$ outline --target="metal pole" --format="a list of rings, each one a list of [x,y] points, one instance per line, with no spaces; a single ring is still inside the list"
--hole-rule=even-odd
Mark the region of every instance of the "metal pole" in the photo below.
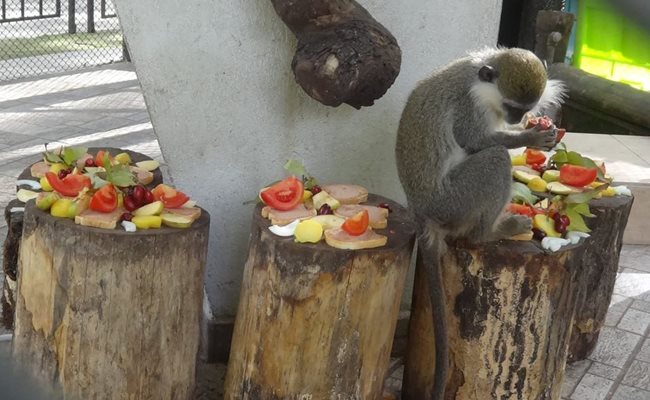
[[[124,38],[124,36],[122,40],[123,54],[123,60],[129,62],[131,62],[131,58]]]
[[[87,9],[88,17],[87,22],[87,32],[90,33],[95,33],[94,9],[94,0],[87,0]]]
[[[75,0],[68,0],[68,33],[71,34],[75,34],[77,30],[76,28],[75,13],[76,12],[75,7]]]

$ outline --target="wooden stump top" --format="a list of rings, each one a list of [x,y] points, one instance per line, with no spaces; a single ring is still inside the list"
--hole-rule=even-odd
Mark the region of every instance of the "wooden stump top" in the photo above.
[[[95,155],[100,150],[108,151],[112,156],[123,152],[128,153],[133,163],[148,160],[152,160],[152,158],[144,154],[130,150],[108,147],[91,147],[86,151],[90,154]],[[163,182],[162,171],[158,168],[152,172],[153,174],[153,181],[146,187],[154,187]],[[30,169],[34,163],[30,163],[17,178],[19,180],[25,179],[26,180],[33,180],[37,178],[32,177]],[[21,188],[17,186],[16,191]]]
[[[74,219],[55,217],[37,208],[34,200],[29,200],[25,206],[25,213],[34,214],[37,218],[45,221],[49,224],[57,225],[69,229],[76,229],[81,233],[97,235],[98,234],[113,235],[117,237],[129,236],[133,237],[142,236],[162,235],[173,234],[178,232],[201,231],[204,229],[205,225],[209,225],[210,220],[210,216],[208,212],[201,208],[201,216],[187,228],[173,228],[162,225],[160,228],[144,229],[139,229],[134,232],[128,232],[122,229],[118,222],[118,228],[112,229],[108,229],[91,227],[75,224]],[[34,227],[26,224],[23,236],[29,235],[29,229]]]
[[[295,242],[293,236],[289,237],[282,237],[274,234],[267,228],[272,225],[269,219],[262,217],[261,211],[265,204],[259,203],[255,209],[253,220],[253,225],[258,227],[264,233],[273,237],[276,241],[278,245],[283,246],[282,251],[287,251],[291,254],[303,253],[306,254],[316,251],[321,252],[344,253],[359,252],[372,252],[391,251],[408,245],[414,238],[416,231],[416,226],[412,215],[407,209],[396,202],[379,195],[373,194],[368,194],[368,200],[360,205],[372,205],[377,206],[378,204],[385,203],[389,205],[391,211],[388,216],[388,220],[387,227],[383,229],[374,229],[375,232],[388,237],[387,244],[381,247],[358,250],[347,250],[335,248],[330,246],[323,240],[315,244],[309,243],[299,243]]]

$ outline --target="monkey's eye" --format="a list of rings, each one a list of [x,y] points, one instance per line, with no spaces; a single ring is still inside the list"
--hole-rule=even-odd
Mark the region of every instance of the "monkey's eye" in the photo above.
[[[481,81],[490,83],[494,81],[498,76],[498,72],[491,66],[487,65],[481,67],[478,73],[479,78]]]

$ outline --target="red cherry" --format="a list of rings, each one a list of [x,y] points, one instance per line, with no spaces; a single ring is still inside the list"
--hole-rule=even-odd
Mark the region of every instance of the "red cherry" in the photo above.
[[[120,217],[120,221],[131,221],[133,216],[130,212],[124,212]]]
[[[140,185],[133,187],[133,193],[132,195],[134,200],[137,205],[141,205],[144,203],[145,197],[145,193],[146,191],[144,187]]]
[[[133,211],[139,208],[138,203],[136,203],[134,198],[130,195],[128,195],[124,198],[123,205],[124,203],[124,208],[129,211]]]

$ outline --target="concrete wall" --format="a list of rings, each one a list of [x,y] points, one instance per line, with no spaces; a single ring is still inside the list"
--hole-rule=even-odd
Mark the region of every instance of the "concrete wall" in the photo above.
[[[235,315],[246,250],[252,207],[241,205],[244,201],[255,198],[258,188],[283,175],[282,165],[289,158],[302,159],[310,172],[325,182],[352,182],[364,185],[372,191],[403,201],[394,163],[394,138],[400,114],[410,90],[434,68],[479,46],[496,44],[501,0],[466,1],[414,0],[405,1],[361,0],[362,4],[395,35],[403,51],[402,70],[394,86],[372,107],[359,111],[347,106],[332,108],[321,105],[304,94],[294,81],[290,66],[295,44],[293,36],[276,15],[269,0],[197,0],[192,2],[173,0],[115,0],[122,25],[160,144],[176,185],[191,194],[212,216],[210,251],[206,289],[216,317]]]

